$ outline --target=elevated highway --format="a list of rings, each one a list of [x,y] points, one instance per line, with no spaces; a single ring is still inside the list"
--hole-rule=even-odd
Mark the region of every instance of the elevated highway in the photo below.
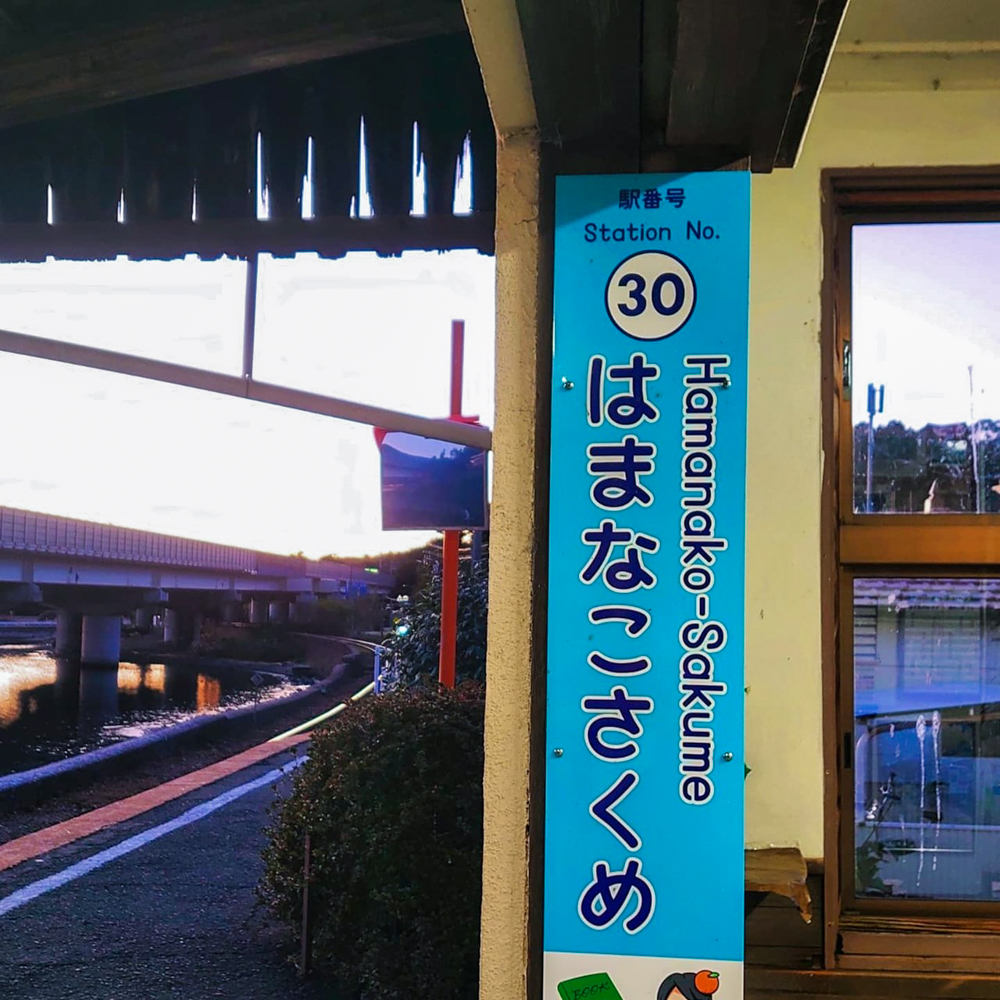
[[[0,506],[0,607],[29,603],[45,604],[58,610],[56,650],[70,656],[79,652],[84,664],[118,663],[121,615],[133,612],[141,629],[158,609],[163,611],[165,641],[182,643],[199,629],[199,617],[210,613],[226,621],[247,620],[254,623],[307,620],[313,606],[324,595],[345,596],[367,592],[388,593],[393,583],[392,576],[335,560],[316,561]]]

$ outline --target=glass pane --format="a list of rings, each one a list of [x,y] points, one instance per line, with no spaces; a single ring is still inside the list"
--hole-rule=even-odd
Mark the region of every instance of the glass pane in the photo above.
[[[854,511],[887,513],[1000,513],[1000,286],[995,277],[1000,258],[1000,223],[932,223],[854,226],[852,230],[852,396]]]
[[[855,579],[854,588],[855,788],[855,882],[857,895],[1000,901],[1000,579],[909,579]]]
[[[241,375],[246,273],[244,262],[231,259],[206,261],[190,256],[182,259],[135,261],[124,258],[98,262],[49,260],[43,263],[0,264],[0,329],[22,333],[235,375]]]
[[[408,252],[397,258],[379,258],[373,253],[353,253],[334,261],[306,253],[287,260],[262,255],[260,259],[254,374],[259,380],[429,417],[447,417],[449,406],[451,323],[454,318],[466,321],[463,410],[486,424],[493,423],[494,259],[471,250],[445,253]]]

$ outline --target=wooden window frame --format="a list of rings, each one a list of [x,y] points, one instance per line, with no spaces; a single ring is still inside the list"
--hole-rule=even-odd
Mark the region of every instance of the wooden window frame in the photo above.
[[[981,901],[855,898],[853,884],[854,818],[853,767],[845,767],[845,736],[853,741],[853,643],[839,638],[853,635],[853,580],[858,577],[972,577],[1000,575],[1000,514],[872,514],[853,511],[852,422],[850,394],[843,392],[845,349],[851,339],[851,232],[855,224],[1000,221],[1000,167],[961,169],[827,169],[821,175],[824,254],[822,301],[823,492],[822,497],[822,589],[825,791],[824,965],[828,968],[911,968],[916,954],[948,971],[1000,971],[996,943],[1000,932],[1000,901]]]

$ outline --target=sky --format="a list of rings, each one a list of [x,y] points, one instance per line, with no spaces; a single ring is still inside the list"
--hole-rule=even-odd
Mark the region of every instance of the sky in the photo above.
[[[1000,223],[893,224],[853,226],[852,285],[853,422],[867,422],[867,383],[885,384],[884,412],[875,418],[876,427],[896,419],[917,430],[929,423],[945,424],[984,419],[1000,420],[1000,285],[997,268],[1000,261]]]
[[[380,531],[378,450],[370,427],[240,399],[0,352],[0,504],[280,553],[357,555],[399,550],[426,542],[431,533]],[[470,250],[446,253],[408,253],[397,259],[357,253],[335,261],[302,254],[292,260],[260,259],[254,376],[260,380],[434,417],[447,416],[451,320],[466,320],[465,412],[493,424],[494,260]],[[237,375],[241,372],[245,264],[230,260],[204,262],[192,257],[175,261],[48,262],[0,265],[0,328],[114,350]]]

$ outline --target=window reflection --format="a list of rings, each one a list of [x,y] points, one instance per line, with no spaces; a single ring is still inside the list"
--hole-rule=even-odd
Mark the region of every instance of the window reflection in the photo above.
[[[928,579],[856,579],[854,589],[855,788],[855,883],[858,896],[902,896],[950,899],[1000,899],[1000,580]]]
[[[933,223],[929,224],[859,225],[852,228],[852,295],[851,318],[854,511],[877,513],[1000,513],[1000,324],[1000,288],[994,278],[995,263],[1000,255],[1000,223]]]
[[[197,692],[196,703],[198,711],[209,711],[218,707],[221,699],[221,686],[219,680],[199,673],[197,680]]]

